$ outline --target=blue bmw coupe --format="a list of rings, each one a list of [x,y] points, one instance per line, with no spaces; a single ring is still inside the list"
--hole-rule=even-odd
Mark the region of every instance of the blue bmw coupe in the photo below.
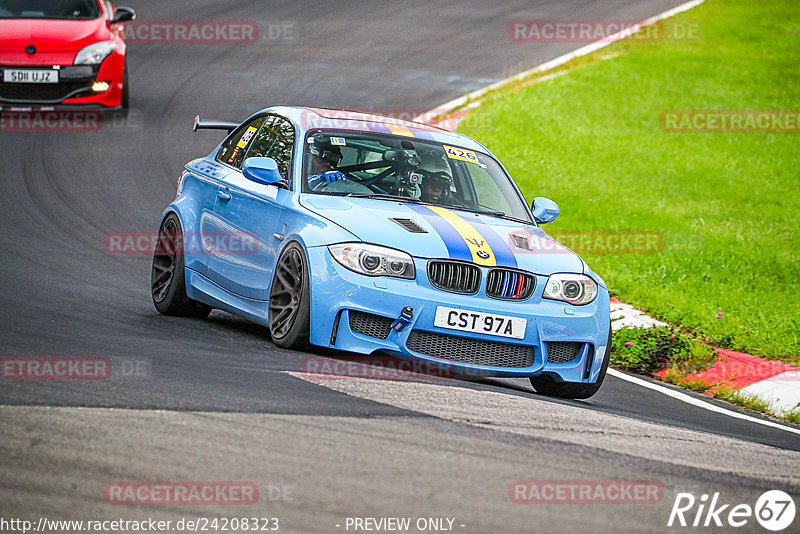
[[[570,398],[588,398],[597,392],[606,374],[611,346],[609,293],[604,282],[580,257],[548,236],[540,227],[559,216],[557,204],[537,196],[529,206],[503,166],[487,149],[469,137],[427,125],[357,112],[299,107],[272,107],[258,112],[241,123],[195,120],[195,128],[225,129],[229,135],[208,155],[187,163],[179,179],[176,197],[163,214],[152,265],[151,292],[156,309],[162,314],[204,317],[215,307],[267,326],[276,346],[298,349],[313,345],[364,354],[378,353],[421,360],[468,375],[528,377],[538,393]]]

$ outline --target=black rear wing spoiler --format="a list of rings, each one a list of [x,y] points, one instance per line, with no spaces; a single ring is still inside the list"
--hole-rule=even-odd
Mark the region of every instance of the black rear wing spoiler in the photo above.
[[[199,129],[218,129],[225,130],[229,133],[238,127],[239,123],[227,121],[211,120],[201,120],[199,115],[195,117],[192,131],[195,132]]]

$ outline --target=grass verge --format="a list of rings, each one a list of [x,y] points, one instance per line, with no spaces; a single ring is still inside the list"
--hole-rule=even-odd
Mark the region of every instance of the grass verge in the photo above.
[[[612,339],[611,365],[622,370],[655,377],[666,382],[702,393],[710,390],[713,396],[755,411],[796,423],[800,423],[800,406],[788,412],[774,408],[769,401],[723,385],[708,382],[702,379],[692,378],[693,374],[711,367],[716,361],[716,351],[702,342],[684,333],[669,327],[647,328],[623,327],[615,332]]]
[[[618,330],[612,335],[612,348],[610,364],[615,367],[626,371],[648,375],[664,369],[671,372],[686,375],[701,371],[713,365],[717,359],[713,349],[679,331],[668,327],[638,328],[625,327]]]
[[[658,250],[641,253],[611,253],[580,241],[569,241],[607,282],[613,294],[661,319],[698,334],[713,344],[800,365],[800,280],[796,243],[800,228],[800,174],[800,133],[667,133],[660,126],[661,113],[668,110],[800,110],[800,13],[794,0],[776,0],[767,3],[742,0],[709,0],[670,21],[700,26],[702,38],[645,43],[626,39],[561,68],[569,73],[545,81],[498,90],[467,117],[458,130],[483,142],[502,160],[528,199],[542,195],[558,201],[564,215],[546,228],[554,237],[587,234],[597,236],[654,233],[660,237]]]
[[[737,390],[732,390],[728,388],[719,388],[713,392],[714,397],[722,399],[732,403],[737,404],[745,408],[756,411],[800,425],[800,406],[788,412],[775,410],[770,402],[753,395]]]

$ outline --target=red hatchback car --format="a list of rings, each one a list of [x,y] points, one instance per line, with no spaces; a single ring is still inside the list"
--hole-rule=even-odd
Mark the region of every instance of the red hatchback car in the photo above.
[[[64,107],[127,108],[129,99],[123,22],[133,20],[136,14],[131,8],[113,6],[107,0],[0,0],[0,107]]]

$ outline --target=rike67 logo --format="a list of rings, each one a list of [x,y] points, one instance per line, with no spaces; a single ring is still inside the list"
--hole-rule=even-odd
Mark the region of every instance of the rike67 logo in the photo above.
[[[667,526],[697,527],[724,526],[738,528],[750,524],[753,518],[765,529],[776,532],[781,531],[792,525],[796,513],[795,504],[791,496],[781,490],[771,490],[762,494],[757,500],[754,507],[744,503],[734,505],[721,501],[719,492],[715,492],[710,499],[708,494],[703,494],[698,500],[692,493],[682,492],[677,493],[670,515]]]

